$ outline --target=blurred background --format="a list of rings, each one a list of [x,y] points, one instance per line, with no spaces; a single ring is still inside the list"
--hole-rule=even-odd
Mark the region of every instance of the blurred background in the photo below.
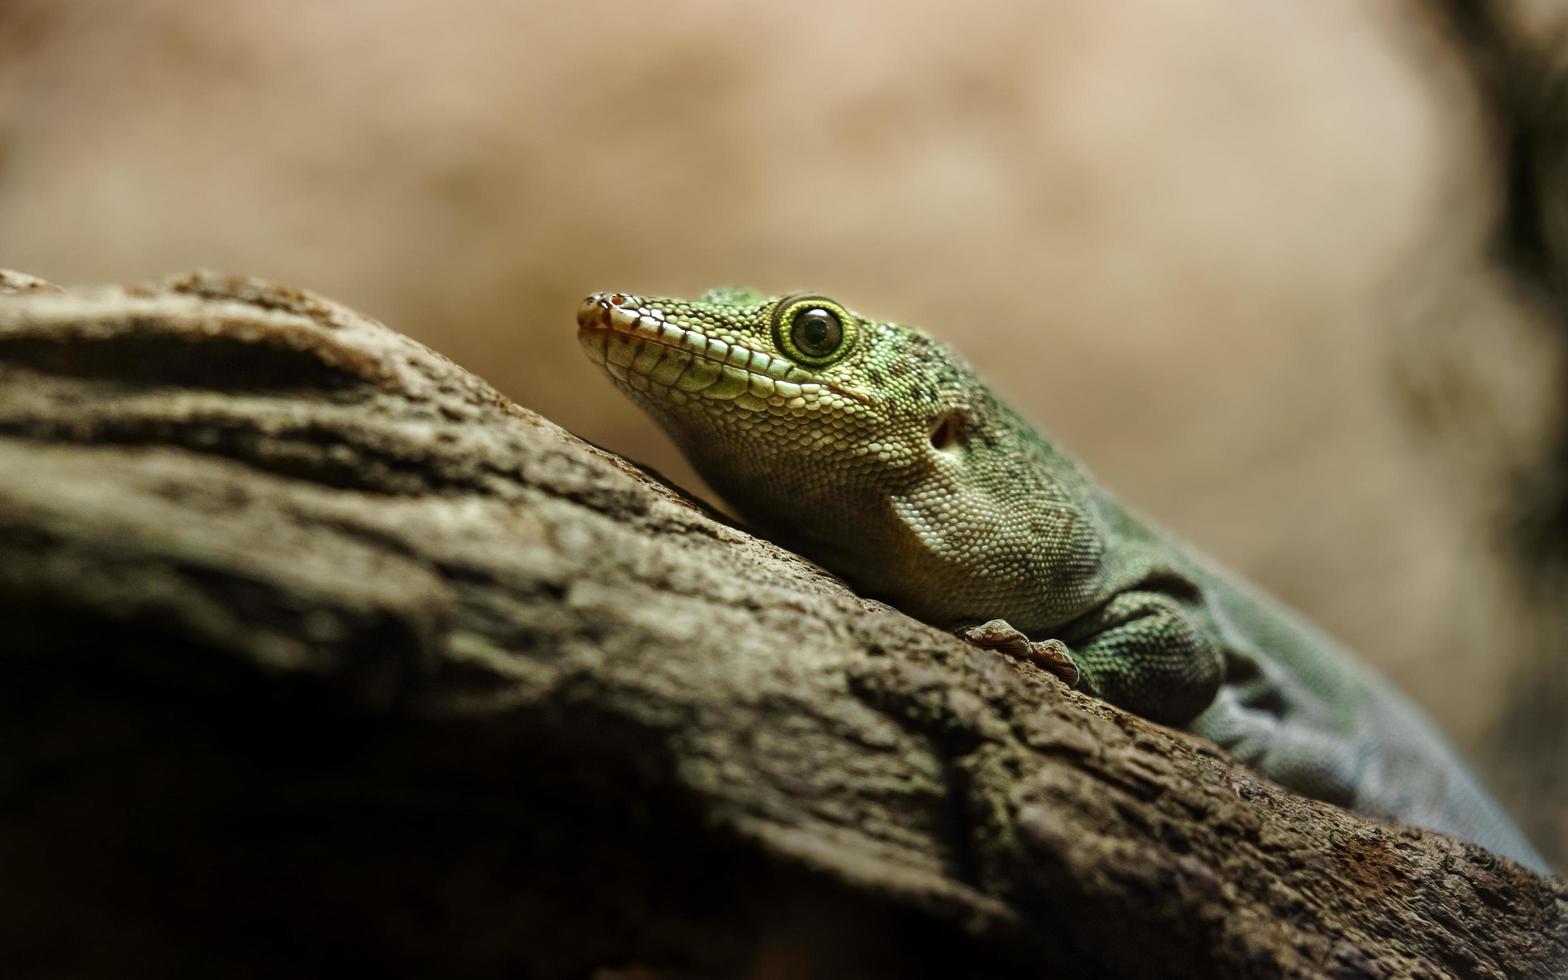
[[[802,0],[787,4],[338,0],[0,0],[0,263],[65,284],[138,281],[196,267],[252,274],[315,290],[386,321],[478,372],[518,402],[705,495],[670,443],[578,353],[572,316],[579,297],[601,288],[684,296],[721,283],[824,292],[865,313],[918,324],[955,343],[1035,422],[1128,501],[1300,608],[1385,672],[1441,722],[1553,859],[1568,858],[1568,612],[1564,612],[1565,364],[1546,183],[1562,127],[1542,106],[1557,44],[1554,4],[1330,0],[1204,5],[1165,0],[951,3]]]

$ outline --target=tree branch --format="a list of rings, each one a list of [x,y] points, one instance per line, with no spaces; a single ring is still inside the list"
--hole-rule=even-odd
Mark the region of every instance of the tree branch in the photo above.
[[[22,277],[0,277],[0,735],[1,959],[36,977],[216,975],[707,976],[750,975],[1551,976],[1568,962],[1568,885],[1433,833],[1386,826],[1292,795],[1233,766],[1216,749],[1074,693],[1037,669],[983,653],[851,591],[806,561],[726,524],[631,464],[578,440],[412,340],[315,296],[250,280],[194,275],[146,289],[70,295]]]

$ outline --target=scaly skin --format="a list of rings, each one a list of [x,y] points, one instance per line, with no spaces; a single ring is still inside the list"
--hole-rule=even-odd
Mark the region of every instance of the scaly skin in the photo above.
[[[1544,871],[1544,862],[1429,723],[1396,691],[1295,615],[1129,513],[993,394],[956,352],[911,327],[867,319],[822,296],[767,297],[748,290],[720,288],[695,301],[596,293],[578,308],[579,340],[618,385],[667,429],[703,477],[753,525],[839,574],[859,589],[980,645],[1028,657],[1077,687],[1154,720],[1182,726],[1211,739],[1262,774],[1303,793],[1368,814],[1453,833]]]

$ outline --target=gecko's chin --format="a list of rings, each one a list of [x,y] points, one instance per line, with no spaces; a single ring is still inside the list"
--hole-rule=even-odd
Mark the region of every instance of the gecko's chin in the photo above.
[[[585,354],[596,364],[602,367],[606,364],[606,342],[605,333],[602,329],[580,326],[577,332],[577,339]]]

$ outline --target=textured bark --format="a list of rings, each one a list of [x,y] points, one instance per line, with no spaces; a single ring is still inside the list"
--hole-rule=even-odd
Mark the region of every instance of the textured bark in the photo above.
[[[0,872],[0,951],[8,976],[838,976],[843,975],[1550,976],[1568,961],[1568,885],[1436,834],[1381,825],[1290,794],[1230,764],[1218,750],[1071,692],[1036,668],[987,655],[852,592],[805,561],[736,529],[623,460],[583,443],[411,340],[317,297],[248,280],[191,276],[148,289],[69,295],[16,275],[0,279]]]

